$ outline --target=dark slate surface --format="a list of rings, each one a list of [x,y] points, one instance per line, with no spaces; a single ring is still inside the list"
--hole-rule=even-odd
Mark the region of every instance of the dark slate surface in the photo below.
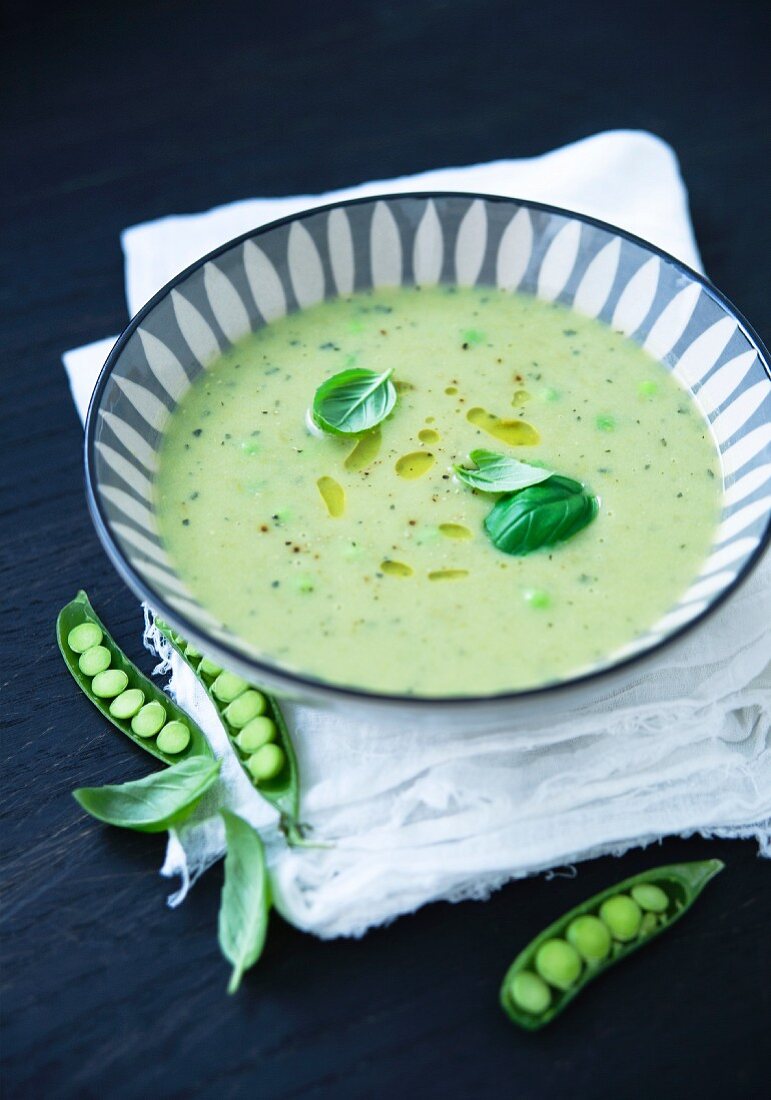
[[[5,1097],[315,1096],[745,1097],[768,1095],[771,875],[751,842],[671,841],[631,855],[584,864],[577,878],[514,883],[485,904],[436,905],[356,942],[319,943],[275,920],[264,959],[235,1000],[223,995],[227,973],[214,940],[221,870],[211,871],[179,912],[165,909],[161,839],[114,832],[85,820],[68,793],[75,784],[120,781],[146,769],[146,758],[111,732],[75,689],[54,649],[54,613],[83,584],[118,638],[140,662],[137,606],[108,564],[88,523],[81,476],[80,431],[58,358],[62,350],[118,330],[125,319],[118,234],[129,223],[253,195],[314,191],[436,166],[539,152],[606,127],[650,127],[677,146],[691,191],[693,215],[707,270],[766,337],[770,337],[768,4],[763,2],[629,4],[458,0],[322,3],[172,0],[44,6],[9,0],[2,39],[1,320],[2,433],[0,566],[5,603],[2,634],[3,1084]],[[616,879],[658,862],[718,855],[728,866],[686,922],[587,991],[555,1027],[535,1037],[513,1030],[496,1007],[497,982],[517,949],[556,914]]]

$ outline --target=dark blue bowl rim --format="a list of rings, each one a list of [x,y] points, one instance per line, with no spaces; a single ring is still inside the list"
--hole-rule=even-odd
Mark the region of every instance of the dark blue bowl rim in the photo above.
[[[771,540],[771,514],[757,546],[731,583],[697,615],[652,645],[628,657],[574,677],[518,691],[479,695],[434,696],[375,692],[321,680],[247,655],[220,639],[213,641],[206,633],[159,597],[132,568],[112,535],[96,491],[95,440],[97,413],[105,386],[128,341],[147,315],[176,287],[204,265],[241,244],[283,226],[336,209],[383,202],[453,198],[505,204],[565,217],[600,229],[628,241],[669,263],[701,287],[739,326],[755,349],[770,383],[769,353],[756,332],[734,305],[711,281],[666,251],[625,230],[604,221],[562,207],[514,197],[462,191],[414,191],[381,194],[320,205],[281,218],[237,236],[195,261],[163,286],[130,320],[111,350],[99,374],[90,402],[86,419],[84,453],[87,502],[96,531],[115,569],[129,587],[157,613],[205,649],[207,645],[254,669],[257,682],[261,671],[302,691],[363,702],[424,707],[453,707],[534,700],[594,684],[598,684],[619,672],[644,663],[700,626],[745,582],[759,562]]]

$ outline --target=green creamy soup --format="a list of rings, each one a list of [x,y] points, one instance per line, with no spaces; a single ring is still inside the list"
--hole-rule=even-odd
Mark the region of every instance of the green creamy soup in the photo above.
[[[161,451],[156,490],[160,533],[180,575],[205,607],[273,663],[328,682],[389,693],[462,696],[504,692],[561,680],[604,659],[644,631],[672,606],[700,569],[718,520],[722,483],[717,453],[701,413],[668,371],[626,338],[563,307],[490,288],[386,289],[325,302],[271,324],[222,356],[199,376],[170,418]],[[517,558],[495,548],[482,525],[497,497],[473,491],[451,472],[479,447],[536,463],[587,485],[602,503],[596,520],[568,541]],[[359,439],[311,433],[306,415],[320,382],[352,365],[380,372],[392,368],[399,395],[396,407],[380,428]]]

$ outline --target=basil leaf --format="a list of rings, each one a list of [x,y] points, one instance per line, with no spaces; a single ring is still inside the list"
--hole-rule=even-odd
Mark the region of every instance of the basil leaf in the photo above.
[[[319,386],[314,397],[312,412],[313,421],[320,429],[334,434],[347,435],[357,435],[370,430],[383,421],[395,405],[397,396],[395,387],[390,378],[392,369],[380,374],[361,368],[353,368],[334,375]]]
[[[477,468],[473,469],[456,465],[454,471],[461,481],[473,488],[486,492],[509,492],[519,490],[544,481],[552,475],[553,471],[532,465],[501,454],[482,449],[470,451],[469,457]]]
[[[228,993],[236,993],[244,972],[256,962],[262,953],[266,937],[270,902],[270,891],[263,846],[257,831],[241,817],[227,810],[220,810],[225,826],[227,849],[224,868],[224,881],[219,914],[218,933],[221,950],[234,967],[228,986]]]
[[[553,475],[544,482],[500,498],[484,521],[485,528],[494,545],[503,552],[511,555],[524,556],[539,548],[567,540],[584,528],[594,519],[599,510],[599,501],[578,482],[558,475]]]
[[[179,822],[191,812],[203,794],[214,782],[220,770],[220,762],[198,756],[193,756],[140,780],[117,785],[78,788],[72,792],[75,799],[87,813],[105,823],[146,833],[162,832]]]

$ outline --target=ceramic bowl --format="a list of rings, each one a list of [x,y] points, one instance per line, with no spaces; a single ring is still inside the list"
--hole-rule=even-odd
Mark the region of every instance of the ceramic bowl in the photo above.
[[[421,715],[428,720],[470,722],[475,726],[584,702],[637,674],[640,668],[702,626],[748,575],[768,543],[771,529],[771,376],[766,352],[745,320],[707,280],[664,252],[618,229],[568,211],[531,202],[463,193],[418,193],[339,203],[285,218],[240,237],[204,257],[172,280],[134,317],[117,342],[100,375],[89,410],[85,445],[88,500],[96,529],[114,565],[135,593],[205,652],[247,678],[285,696],[370,717]],[[557,685],[495,697],[443,700],[379,695],[325,684],[267,662],[201,606],[176,572],[159,539],[152,495],[158,448],[166,419],[197,375],[229,345],[285,314],[327,298],[384,285],[439,283],[491,285],[561,302],[622,332],[673,371],[703,409],[720,453],[725,485],[722,520],[705,566],[675,606],[643,636],[577,677]]]

